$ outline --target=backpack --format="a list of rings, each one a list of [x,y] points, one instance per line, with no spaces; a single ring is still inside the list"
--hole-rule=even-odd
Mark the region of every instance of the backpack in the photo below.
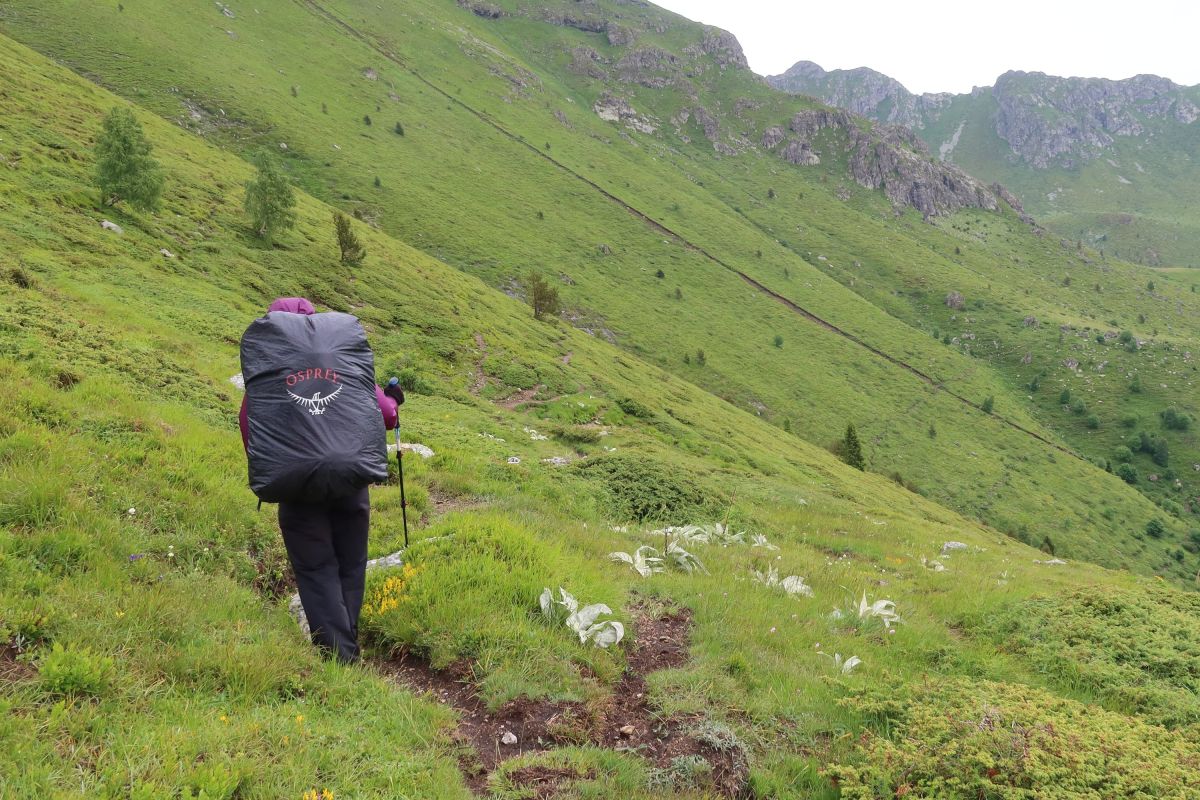
[[[240,356],[246,393],[248,432],[247,456],[250,487],[261,501],[317,503],[349,496],[373,482],[383,482],[387,477],[386,431],[375,393],[374,359],[359,321],[353,315],[331,312],[308,315],[272,311],[251,323],[241,339]]]

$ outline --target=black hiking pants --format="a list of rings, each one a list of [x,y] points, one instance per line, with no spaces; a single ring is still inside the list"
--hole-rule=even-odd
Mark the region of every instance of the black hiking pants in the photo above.
[[[296,578],[301,602],[309,624],[313,643],[343,662],[352,663],[358,660],[357,626],[364,595],[370,506],[368,489],[364,487],[359,493],[341,499],[320,503],[279,503],[279,521],[282,535]]]

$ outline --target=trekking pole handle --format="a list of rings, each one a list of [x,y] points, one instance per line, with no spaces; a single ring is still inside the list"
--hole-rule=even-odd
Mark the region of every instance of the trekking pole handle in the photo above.
[[[385,395],[391,398],[396,402],[398,406],[405,402],[405,398],[403,390],[397,377],[390,378],[384,391]]]

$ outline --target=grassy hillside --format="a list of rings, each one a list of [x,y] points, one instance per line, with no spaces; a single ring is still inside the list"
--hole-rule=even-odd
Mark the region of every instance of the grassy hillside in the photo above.
[[[745,394],[774,385],[761,370],[803,387],[817,419],[861,418],[873,460],[925,439],[935,475],[966,474],[937,492],[977,513],[970,476],[1012,465],[984,500],[1033,520],[1050,513],[1102,556],[1152,570],[1162,556],[1109,535],[1156,512],[1123,483],[922,381],[892,361],[787,309],[728,270],[571,179],[544,188],[544,222],[565,211],[593,261],[564,261],[574,282],[562,291],[577,305],[607,284],[625,290],[591,300],[623,327],[616,346],[565,323],[535,323],[524,304],[492,287],[531,263],[503,250],[500,264],[457,263],[481,244],[519,238],[461,215],[454,265],[430,255],[438,246],[355,223],[369,254],[361,268],[338,265],[328,203],[303,193],[297,226],[269,250],[256,244],[239,209],[250,168],[232,153],[146,110],[136,109],[168,175],[163,207],[152,215],[100,208],[88,178],[101,115],[123,100],[3,36],[0,43],[0,246],[8,254],[0,310],[0,367],[12,404],[0,425],[0,789],[2,797],[277,798],[326,791],[337,797],[528,797],[547,788],[563,797],[705,797],[720,791],[713,764],[738,763],[735,788],[758,797],[974,796],[1022,790],[1044,796],[1195,797],[1200,771],[1194,662],[1200,650],[1194,598],[1160,580],[1049,557],[875,474],[850,469],[767,413],[747,412]],[[359,669],[321,663],[286,614],[286,562],[270,510],[254,511],[236,431],[237,337],[274,295],[294,293],[361,316],[376,350],[380,377],[403,371],[414,390],[403,412],[404,438],[431,446],[434,458],[405,460],[416,542],[406,555],[411,571],[373,576],[366,625],[372,657]],[[1004,409],[1007,376],[880,311],[783,245],[774,245],[759,282],[831,313],[843,308],[848,331],[926,369],[974,372],[947,387],[968,397],[994,391],[1004,420],[1044,432],[1032,411]],[[481,776],[476,752],[455,735],[454,713],[392,679],[394,652],[460,668],[493,712],[518,697],[542,699],[561,714],[551,740]],[[721,520],[767,542],[685,545],[707,569],[642,577],[606,555],[660,542],[653,527]],[[622,645],[601,651],[539,616],[538,596],[544,585],[609,605],[629,629]],[[699,744],[697,753],[674,757],[603,744],[638,678],[652,713]],[[719,251],[732,231],[770,241],[771,217],[738,216],[716,191],[697,200],[686,234]],[[680,662],[643,674],[637,654],[658,619],[690,619]],[[627,299],[644,262],[679,276],[683,314]],[[476,141],[478,164],[530,191],[558,175],[494,132],[513,159],[501,168]],[[375,489],[372,556],[400,547],[399,489],[394,483]],[[910,218],[882,218],[894,242],[930,254],[945,235]],[[820,210],[864,220],[879,200],[862,192],[842,212],[817,177],[797,173]],[[813,595],[790,597],[751,578],[770,569],[804,578]],[[709,368],[643,353],[660,340],[668,354],[707,348]],[[893,601],[901,622],[859,615],[858,598]],[[466,201],[470,176],[451,175],[447,209]],[[288,164],[322,194],[314,162],[293,155]],[[1126,517],[1108,521],[1091,503],[1098,490]],[[736,228],[705,233],[700,222],[721,210]],[[471,214],[501,193],[480,181]],[[1030,463],[1053,454],[1061,474]],[[591,255],[595,240],[610,244],[611,256]],[[741,192],[730,174],[720,192]]]
[[[160,114],[242,154],[266,147],[281,154],[304,188],[506,292],[532,266],[560,276],[569,319],[761,418],[825,447],[852,421],[865,433],[870,469],[906,481],[930,497],[1037,545],[1049,539],[1060,554],[1190,579],[1197,565],[1173,557],[1187,537],[1189,525],[1147,503],[1137,491],[1072,454],[1078,443],[1060,439],[1005,378],[822,273],[825,240],[855,241],[839,265],[875,260],[888,270],[948,263],[950,243],[909,212],[895,217],[885,199],[850,182],[838,140],[827,140],[820,168],[795,168],[751,146],[766,125],[784,124],[796,107],[713,54],[696,54],[689,68],[669,65],[666,86],[641,69],[614,87],[661,130],[649,135],[601,119],[591,109],[615,84],[570,69],[582,46],[616,62],[632,50],[588,29],[607,18],[636,31],[638,52],[657,47],[682,52],[702,37],[701,28],[657,9],[597,6],[580,20],[569,16],[570,5],[545,7],[552,24],[512,6],[497,20],[439,2],[390,6],[277,2],[246,9],[194,6],[164,14],[151,5],[124,9],[68,3],[14,4],[3,21],[7,30]],[[1019,256],[1069,267],[1073,254],[1055,251],[1012,217],[998,217]],[[695,117],[698,103],[721,121],[716,141],[744,152],[719,158]],[[1167,523],[1165,542],[1146,545],[1134,537],[1157,515]],[[985,248],[979,268],[992,271],[1009,259]],[[193,34],[167,48],[158,46],[185,22]],[[84,34],[79,25],[96,14],[106,21]],[[979,410],[987,397],[997,398],[993,415]],[[556,388],[543,380],[542,397],[555,396]],[[671,127],[686,107],[691,121]],[[230,69],[212,71],[215,57]]]

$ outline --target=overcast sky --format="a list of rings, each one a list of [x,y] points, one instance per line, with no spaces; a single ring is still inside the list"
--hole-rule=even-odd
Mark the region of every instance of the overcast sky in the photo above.
[[[868,66],[896,78],[913,92],[966,92],[976,85],[991,85],[998,75],[1010,69],[1117,79],[1143,73],[1163,75],[1185,85],[1200,84],[1200,0],[1092,0],[1012,0],[987,4],[973,0],[872,0],[808,2],[801,0],[655,0],[657,4],[690,18],[730,30],[740,39],[752,69],[763,75],[781,73],[798,60],[814,61],[826,69]]]

